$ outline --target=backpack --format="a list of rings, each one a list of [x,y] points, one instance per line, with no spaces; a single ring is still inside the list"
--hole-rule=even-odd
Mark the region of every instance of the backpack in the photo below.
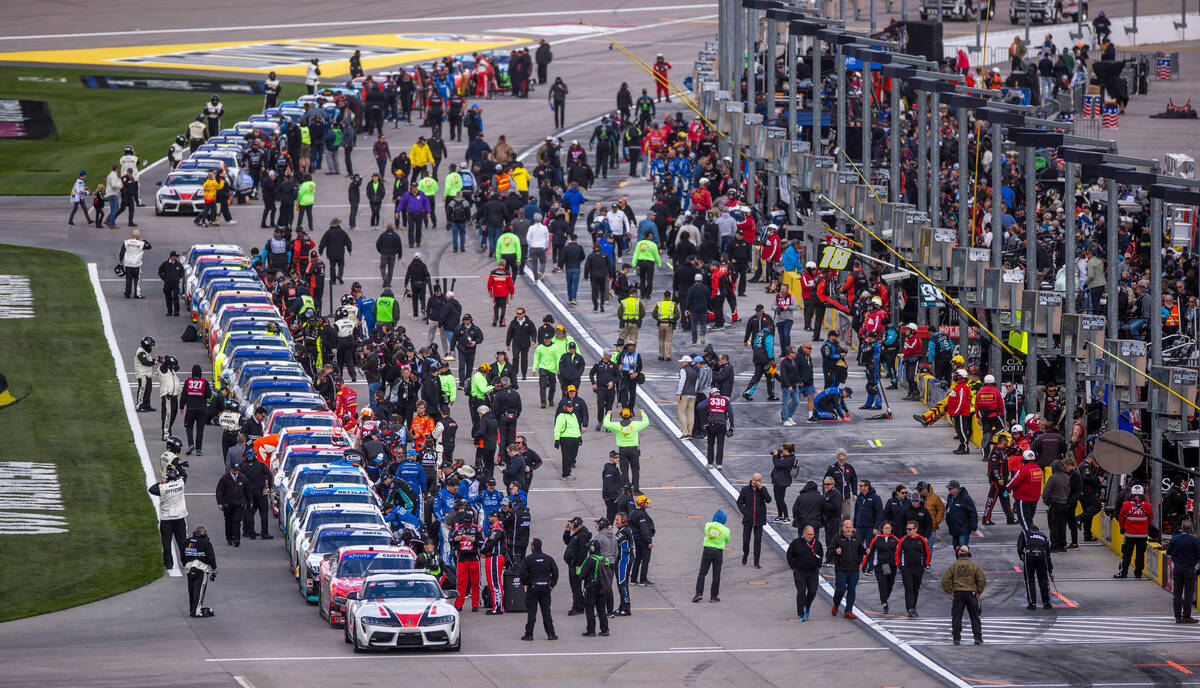
[[[1024,555],[1028,567],[1028,562],[1043,562],[1047,560],[1049,555],[1049,545],[1048,540],[1044,535],[1039,532],[1030,531],[1026,533],[1026,541]]]
[[[195,342],[199,341],[197,329],[194,325],[188,325],[181,336],[181,340],[184,342]]]

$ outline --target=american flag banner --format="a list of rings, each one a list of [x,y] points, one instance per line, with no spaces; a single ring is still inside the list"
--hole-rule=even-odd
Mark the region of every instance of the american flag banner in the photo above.
[[[1119,128],[1119,120],[1118,107],[1115,102],[1104,103],[1102,110],[1102,114],[1101,129],[1112,129]]]
[[[1094,118],[1100,115],[1100,95],[1085,95],[1083,97],[1082,115],[1086,118]]]
[[[1171,80],[1171,58],[1156,58],[1156,80]]]

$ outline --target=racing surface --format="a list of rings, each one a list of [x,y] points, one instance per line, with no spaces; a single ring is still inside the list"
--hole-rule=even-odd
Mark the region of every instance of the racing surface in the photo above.
[[[612,619],[612,638],[582,639],[583,617],[566,617],[570,596],[564,579],[553,598],[559,642],[546,643],[539,621],[534,643],[519,643],[525,615],[465,614],[461,655],[411,653],[356,656],[299,596],[278,539],[226,547],[214,536],[220,575],[206,598],[218,616],[188,620],[183,580],[167,576],[144,589],[75,609],[0,626],[0,685],[241,686],[377,685],[400,676],[497,685],[594,685],[651,681],[674,685],[795,685],[797,675],[849,685],[927,686],[939,681],[862,624],[828,617],[819,597],[811,623],[795,622],[793,582],[782,557],[764,552],[762,570],[738,566],[739,519],[712,476],[705,476],[670,433],[654,425],[644,435],[643,483],[658,530],[650,577],[658,586],[632,589],[634,617]],[[948,645],[949,604],[936,585],[948,560],[944,538],[935,544],[933,570],[926,575],[918,620],[880,616],[873,578],[863,576],[858,589],[859,609],[968,685],[1190,685],[1188,674],[1200,663],[1200,646],[1169,622],[1169,596],[1148,582],[1112,581],[1116,557],[1097,545],[1054,557],[1059,593],[1054,611],[1026,612],[1021,576],[1013,570],[1015,526],[985,527],[972,546],[990,581],[983,600],[985,646]],[[249,24],[264,16],[279,24],[310,23],[314,26],[221,32],[220,40],[350,35],[388,31],[485,33],[537,37],[517,30],[531,22],[576,25],[579,7],[597,11],[588,22],[631,29],[618,38],[644,58],[663,51],[681,81],[698,46],[713,36],[715,6],[609,13],[583,3],[565,3],[532,18],[526,3],[441,3],[417,8],[371,3],[344,7],[332,18],[325,5],[256,6],[253,18],[240,16],[234,3],[220,2],[197,8],[120,1],[87,18],[30,5],[6,20],[6,34],[126,32],[136,11],[136,29],[203,27]],[[851,422],[780,428],[775,402],[735,400],[737,432],[727,445],[725,476],[737,487],[754,472],[769,472],[769,451],[785,441],[796,442],[802,465],[799,481],[818,480],[838,447],[845,447],[860,476],[873,480],[884,499],[895,485],[927,480],[944,496],[946,480],[960,479],[983,509],[983,465],[977,456],[954,456],[949,425],[922,429],[910,419],[919,407],[891,396],[894,419],[868,422],[861,411],[863,372],[851,369]],[[121,354],[127,362],[143,335],[158,339],[157,353],[177,355],[185,372],[193,362],[212,369],[200,345],[179,342],[183,322],[164,317],[156,278],[143,280],[144,301],[125,301],[110,268],[127,230],[66,229],[64,198],[2,198],[0,242],[67,248],[98,264]],[[521,386],[526,411],[519,429],[546,461],[530,497],[535,531],[549,554],[561,560],[561,527],[572,515],[601,516],[599,472],[612,438],[586,433],[575,482],[560,482],[549,412],[537,409],[535,384]],[[562,76],[571,87],[565,138],[587,140],[592,124],[575,128],[612,106],[616,86],[624,79],[635,89],[652,86],[649,77],[608,48],[607,38],[548,34],[555,51],[550,76]],[[143,174],[139,228],[154,247],[145,261],[150,274],[169,251],[205,241],[260,246],[268,234],[257,226],[259,206],[232,206],[237,225],[201,230],[184,218],[153,217],[152,184],[166,172],[161,166]],[[483,103],[488,141],[505,132],[519,154],[551,132],[552,118],[539,88],[527,102],[502,96]],[[481,278],[494,264],[480,252],[447,257],[448,237],[442,229],[427,232],[422,252],[434,275],[457,276],[457,298],[481,319],[489,309]],[[734,535],[726,561],[721,604],[691,604],[703,522],[719,507],[729,513]],[[205,457],[191,457],[188,528],[203,521],[216,534],[222,523],[211,493],[220,472],[219,431],[208,427]],[[70,38],[72,47],[192,43],[219,39],[209,34],[135,33]],[[653,361],[649,327],[643,336],[649,393],[674,420],[674,364]],[[345,179],[317,174],[316,237],[334,216],[345,220]],[[369,295],[379,289],[372,232],[359,230],[345,277],[362,282]],[[585,194],[592,201],[627,195],[640,218],[648,206],[648,184],[611,175]],[[586,284],[570,312],[601,345],[615,342],[615,311],[592,315]],[[750,366],[740,324],[708,337],[717,351],[731,353],[742,391]],[[535,320],[562,307],[522,280],[513,303],[524,305]],[[335,26],[404,12],[408,18],[475,16],[457,21]],[[153,459],[162,450],[156,414],[139,415]],[[61,40],[4,40],[3,50],[56,49]],[[384,129],[395,151],[414,142],[418,128]],[[744,317],[769,297],[752,284],[738,308]],[[486,352],[499,348],[503,330],[484,327]],[[368,146],[355,152],[355,170],[372,169]],[[1140,12],[1169,12],[1168,2],[1140,3]],[[695,351],[678,335],[675,356]],[[562,295],[560,276],[548,278],[549,291]],[[892,610],[903,606],[902,587],[897,581]],[[1113,2],[1107,12],[1117,16],[1129,3]],[[969,31],[974,25],[949,23],[946,31]],[[786,542],[795,535],[785,526],[777,530]],[[464,149],[453,142],[451,161]],[[589,366],[596,353],[583,347]]]

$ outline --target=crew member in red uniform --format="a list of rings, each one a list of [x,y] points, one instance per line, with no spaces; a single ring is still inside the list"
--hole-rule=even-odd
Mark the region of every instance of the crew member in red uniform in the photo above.
[[[889,315],[883,310],[882,301],[877,297],[873,297],[870,306],[863,319],[863,324],[860,330],[860,336],[864,338],[870,336],[877,338],[881,338]]]
[[[965,369],[959,369],[954,373],[955,385],[947,398],[946,412],[950,415],[954,424],[959,445],[952,453],[959,454],[969,454],[967,443],[971,428],[971,389],[967,380],[968,374]]]
[[[1004,406],[1003,397],[1000,391],[995,385],[995,376],[988,374],[983,379],[983,384],[976,393],[975,402],[976,411],[983,433],[985,456],[988,452],[991,436],[1004,428]]]
[[[730,399],[722,395],[716,387],[710,390],[709,395],[697,408],[707,412],[707,463],[709,467],[715,466],[718,470],[722,470],[725,437],[732,434],[734,421],[732,405]]]
[[[345,385],[340,375],[335,375],[335,414],[344,424],[347,422],[353,423],[357,416],[357,393],[351,388]]]
[[[656,97],[660,102],[665,96],[666,102],[671,102],[668,81],[668,76],[671,65],[665,59],[663,54],[659,53],[653,67],[656,85]]]
[[[1042,490],[1042,469],[1036,464],[1036,456],[1032,450],[1025,450],[1022,454],[1022,463],[1007,486],[1016,502],[1016,514],[1021,524],[1023,530],[1027,530],[1033,519]]]
[[[920,392],[916,379],[916,373],[923,349],[923,343],[918,333],[918,326],[914,323],[910,323],[905,326],[904,338],[901,353],[904,369],[905,379],[909,390],[905,400],[916,400],[920,398]]]
[[[489,273],[487,284],[487,290],[493,299],[493,311],[492,326],[504,326],[506,322],[506,311],[509,298],[516,291],[511,274],[507,268],[505,262],[501,261],[494,270]]]
[[[773,284],[778,277],[778,263],[782,260],[783,248],[778,226],[774,224],[767,224],[767,234],[760,252],[760,267],[763,271],[763,276],[768,284],[768,292],[778,291],[778,285]],[[756,269],[755,279],[759,279],[759,274]]]
[[[480,584],[479,553],[482,537],[479,527],[469,518],[456,519],[450,539],[452,550],[456,557],[457,587],[459,594],[453,605],[461,611],[470,592],[473,611],[478,611],[480,604]],[[456,504],[456,511],[466,510],[466,502],[461,500]]]
[[[837,271],[827,270],[824,275],[819,278],[816,288],[816,303],[813,320],[814,339],[821,339],[820,332],[823,323],[826,309],[834,309],[849,314],[849,310],[837,297],[836,283],[837,279]]]
[[[489,615],[496,615],[503,614],[503,580],[502,575],[505,565],[504,552],[506,548],[506,540],[503,526],[501,522],[502,513],[498,510],[490,513],[488,517],[488,530],[482,545],[483,565],[487,586],[491,590],[492,606],[485,613]]]
[[[812,330],[812,322],[818,301],[816,289],[820,276],[815,262],[809,260],[798,276],[801,287],[800,294],[804,308],[805,324],[805,330]]]
[[[1135,579],[1141,579],[1147,542],[1149,525],[1153,518],[1153,506],[1144,498],[1144,486],[1135,484],[1131,487],[1129,499],[1122,505],[1118,518],[1120,525],[1125,537],[1122,547],[1122,557],[1119,571],[1113,578],[1126,578],[1132,554]]]

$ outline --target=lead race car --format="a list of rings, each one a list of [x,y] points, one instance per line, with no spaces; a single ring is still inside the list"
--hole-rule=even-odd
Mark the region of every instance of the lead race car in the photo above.
[[[399,573],[370,575],[364,580],[361,592],[348,592],[346,604],[345,641],[353,646],[356,653],[378,648],[425,647],[443,648],[449,651],[458,651],[461,647],[461,633],[459,612],[451,602],[457,591],[444,591],[433,576],[427,573],[414,571]]]

